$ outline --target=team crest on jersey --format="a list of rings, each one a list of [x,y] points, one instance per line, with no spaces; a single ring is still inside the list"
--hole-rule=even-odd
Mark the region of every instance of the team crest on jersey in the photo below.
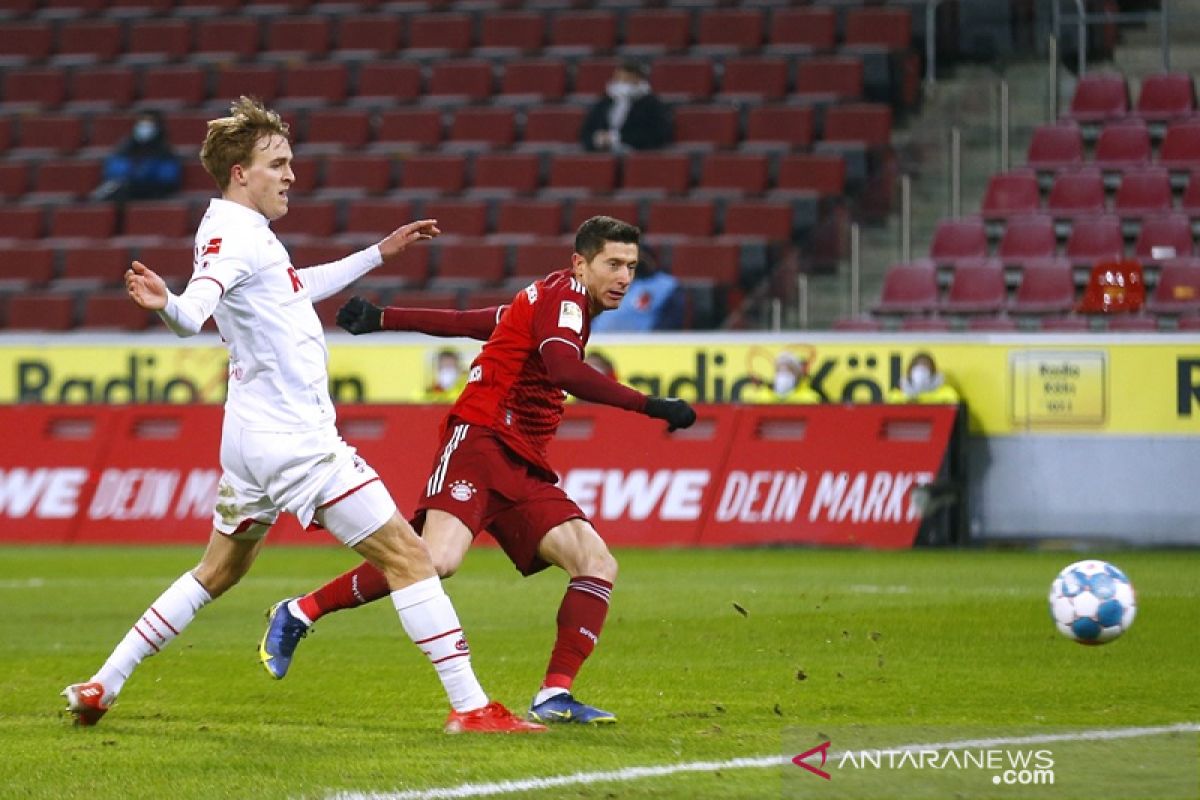
[[[559,327],[567,328],[581,334],[583,323],[583,313],[581,307],[576,303],[572,301],[562,301],[560,308],[560,312],[558,322]]]
[[[474,495],[476,490],[474,486],[471,482],[464,480],[457,480],[452,483],[449,488],[449,493],[452,498],[461,502],[465,502],[471,499]]]
[[[538,292],[535,284],[531,284],[524,289],[530,304],[532,304],[536,302],[538,298]]]

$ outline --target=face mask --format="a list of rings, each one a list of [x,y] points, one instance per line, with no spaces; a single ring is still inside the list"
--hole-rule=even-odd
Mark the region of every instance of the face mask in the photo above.
[[[612,81],[607,84],[606,90],[609,96],[614,99],[619,99],[628,98],[632,96],[634,88],[632,84],[620,81]]]
[[[776,373],[774,379],[773,388],[776,395],[783,396],[791,393],[797,385],[797,377],[789,371],[781,371]]]
[[[459,373],[458,368],[451,366],[439,367],[437,372],[436,381],[438,387],[444,390],[452,388],[458,382]]]
[[[911,369],[910,376],[910,382],[914,388],[920,389],[930,385],[932,378],[932,371],[926,364],[918,364]]]
[[[153,139],[157,133],[157,126],[153,121],[147,120],[142,120],[135,123],[132,133],[134,139],[139,142],[144,143]]]

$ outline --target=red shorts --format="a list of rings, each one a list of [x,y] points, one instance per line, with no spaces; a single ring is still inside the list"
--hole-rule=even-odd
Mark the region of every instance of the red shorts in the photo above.
[[[551,529],[571,519],[587,517],[559,486],[549,481],[529,463],[515,454],[488,428],[460,423],[450,427],[417,508],[413,527],[420,531],[427,510],[436,509],[450,514],[462,521],[475,535],[486,529],[496,540],[522,575],[531,575],[550,565],[536,554],[541,540]]]

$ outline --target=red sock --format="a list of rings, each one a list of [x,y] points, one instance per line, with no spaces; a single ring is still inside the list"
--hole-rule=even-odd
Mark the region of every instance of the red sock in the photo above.
[[[613,584],[600,578],[580,576],[570,581],[559,609],[557,617],[558,633],[543,685],[544,688],[557,687],[569,689],[582,664],[590,655],[594,649],[608,613],[610,597]]]
[[[364,562],[357,567],[330,581],[323,586],[299,599],[298,604],[301,611],[313,622],[329,612],[356,607],[389,596],[390,590],[385,577],[382,572],[368,562]]]

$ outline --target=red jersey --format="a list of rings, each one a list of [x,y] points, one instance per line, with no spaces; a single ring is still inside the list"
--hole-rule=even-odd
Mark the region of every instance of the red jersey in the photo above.
[[[585,287],[567,268],[553,273],[518,292],[511,306],[505,310],[494,331],[471,366],[466,387],[449,413],[448,425],[453,419],[486,427],[496,432],[509,448],[536,467],[553,476],[546,452],[547,444],[559,427],[564,414],[564,391],[551,383],[541,356],[541,346],[551,340],[563,341],[578,350],[581,358],[590,334],[590,306]]]

